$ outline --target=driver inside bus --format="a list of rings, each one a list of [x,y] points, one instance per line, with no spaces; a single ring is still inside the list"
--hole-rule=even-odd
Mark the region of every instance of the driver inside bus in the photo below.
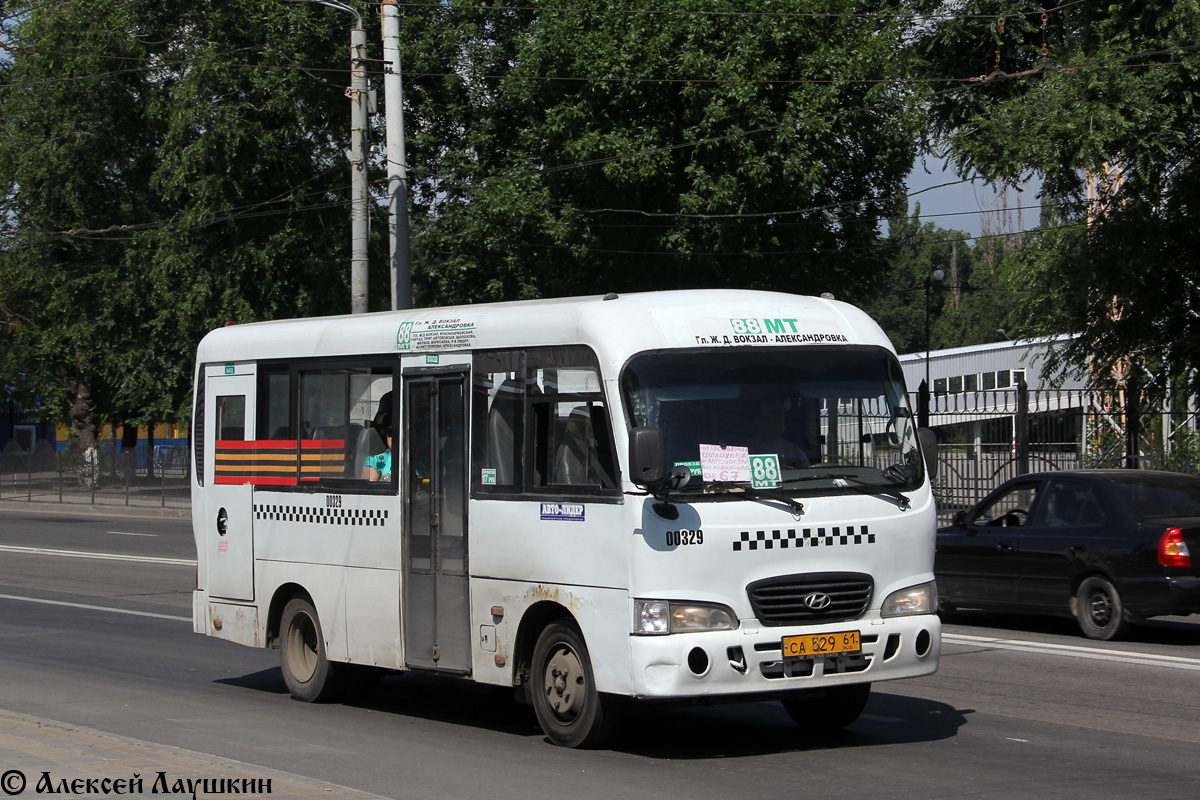
[[[786,399],[774,398],[760,401],[755,407],[755,435],[746,443],[751,455],[775,454],[782,460],[797,462],[802,466],[810,466],[810,461],[802,448],[790,441],[783,438],[786,421]]]

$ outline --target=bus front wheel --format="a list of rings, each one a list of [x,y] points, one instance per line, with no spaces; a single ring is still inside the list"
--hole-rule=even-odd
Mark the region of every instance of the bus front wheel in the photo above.
[[[619,722],[620,698],[604,695],[597,691],[587,648],[581,632],[572,621],[551,623],[541,633],[534,648],[531,675],[532,700],[539,723],[547,737],[556,745],[575,748],[599,745],[613,734]]]
[[[288,601],[281,618],[281,666],[285,682],[293,698],[305,702],[327,702],[335,699],[341,689],[337,665],[331,664],[326,656],[324,640],[317,612],[309,601],[299,596]]]
[[[868,700],[871,687],[870,682],[814,689],[800,690],[782,700],[784,708],[792,719],[800,726],[819,732],[823,732],[841,729],[855,722],[864,710]]]

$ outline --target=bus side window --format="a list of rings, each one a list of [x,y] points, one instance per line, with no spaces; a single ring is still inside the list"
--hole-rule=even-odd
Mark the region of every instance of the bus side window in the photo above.
[[[568,411],[555,422],[558,435],[554,444],[554,459],[550,482],[553,485],[588,486],[596,488],[615,488],[614,471],[612,466],[611,449],[608,445],[607,418],[603,404],[598,401],[584,405],[559,404],[559,412]]]
[[[531,435],[529,442],[534,451],[530,455],[534,468],[532,484],[535,488],[583,490],[592,491],[617,488],[611,449],[611,441],[598,362],[590,348],[577,345],[527,350],[527,378],[533,384],[528,400]]]
[[[522,374],[523,355],[521,351],[501,351],[475,354],[473,374],[473,429],[472,484],[474,491],[507,492],[520,491],[522,463],[521,454],[524,435],[523,418],[525,384]]]
[[[293,429],[292,408],[291,377],[287,366],[273,366],[260,369],[259,385],[260,409],[258,428],[260,438],[278,441],[295,440],[297,437]]]
[[[382,404],[390,409],[394,381],[391,367],[329,368],[300,371],[300,418],[305,421],[305,431],[300,437],[300,483],[350,481],[366,485],[368,480],[364,475],[364,463],[381,454],[386,446],[383,438],[391,427],[391,413],[386,414],[388,423],[381,432],[376,429],[375,422]],[[393,485],[390,458],[379,462],[375,473],[377,482]]]
[[[245,411],[246,399],[244,395],[232,395],[230,396],[217,396],[216,401],[217,423],[217,439],[232,441],[245,441]]]

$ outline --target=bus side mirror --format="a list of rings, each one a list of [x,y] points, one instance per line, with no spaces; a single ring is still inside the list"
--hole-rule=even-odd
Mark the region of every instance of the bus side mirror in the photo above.
[[[920,426],[917,430],[917,435],[922,453],[925,459],[926,467],[930,480],[936,477],[938,464],[937,453],[937,438],[935,432],[930,428]]]
[[[637,485],[652,489],[660,486],[665,477],[665,437],[662,429],[657,427],[637,427],[630,431],[629,453],[630,473],[631,481]]]

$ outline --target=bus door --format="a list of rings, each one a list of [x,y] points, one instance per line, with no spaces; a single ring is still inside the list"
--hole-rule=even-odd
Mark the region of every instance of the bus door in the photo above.
[[[249,601],[254,599],[254,565],[252,493],[255,413],[255,364],[238,363],[206,366],[204,411],[205,499],[204,546],[206,550],[208,569],[207,589],[210,596]]]
[[[466,397],[467,373],[464,367],[454,367],[455,371],[405,371],[403,388],[405,504],[403,553],[405,558],[404,627],[405,659],[408,666],[469,674],[470,668],[467,512],[467,420]]]

